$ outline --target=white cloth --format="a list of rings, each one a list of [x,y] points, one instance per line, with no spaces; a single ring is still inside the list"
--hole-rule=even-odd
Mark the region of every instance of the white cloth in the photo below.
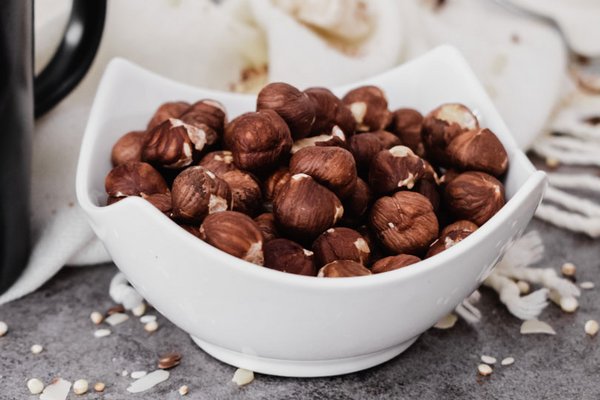
[[[325,0],[300,2],[293,0],[228,0],[223,8],[205,0],[110,0],[105,32],[99,53],[88,75],[75,91],[46,116],[37,121],[33,153],[32,204],[32,227],[34,235],[34,248],[27,268],[17,283],[0,298],[2,304],[34,291],[65,265],[86,265],[109,261],[109,257],[91,231],[76,204],[74,189],[75,168],[81,137],[98,80],[106,64],[112,57],[121,56],[171,78],[204,87],[227,89],[238,80],[242,68],[268,63],[270,78],[306,85],[334,85],[350,82],[385,70],[438,44],[450,43],[462,50],[496,102],[520,144],[525,148],[541,129],[556,101],[565,64],[565,52],[555,31],[539,22],[510,14],[492,3],[479,0],[451,0],[438,11],[415,0]],[[41,65],[49,59],[61,34],[68,9],[68,0],[37,0],[36,7],[37,64]],[[337,20],[335,6],[359,2],[368,7],[367,29],[352,33],[343,22],[350,16]],[[298,10],[298,4],[317,4],[325,1],[332,8]],[[360,14],[356,21],[357,27],[363,26]]]

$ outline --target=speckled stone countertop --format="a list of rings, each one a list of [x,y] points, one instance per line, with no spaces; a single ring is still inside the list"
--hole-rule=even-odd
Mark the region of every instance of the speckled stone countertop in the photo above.
[[[151,335],[135,317],[113,328],[113,335],[97,339],[93,334],[95,327],[88,317],[93,310],[105,311],[113,305],[107,294],[109,282],[116,270],[114,265],[64,270],[37,292],[0,308],[0,319],[9,324],[9,332],[0,341],[0,399],[38,398],[28,393],[25,381],[35,376],[47,383],[57,375],[72,382],[80,378],[107,383],[103,394],[91,393],[81,397],[71,393],[68,398],[113,399],[142,398],[148,400],[181,398],[177,391],[181,385],[189,385],[189,399],[421,399],[600,399],[600,335],[592,339],[584,333],[584,322],[589,319],[600,320],[600,246],[598,241],[560,230],[538,221],[533,221],[530,228],[540,230],[546,246],[545,260],[540,264],[558,268],[566,260],[577,264],[577,281],[594,281],[596,289],[583,291],[579,310],[574,314],[565,314],[552,304],[540,316],[556,329],[556,336],[519,334],[520,321],[509,314],[492,291],[483,288],[479,307],[484,315],[481,323],[472,326],[461,320],[450,330],[429,330],[406,352],[384,364],[361,372],[330,378],[292,379],[257,374],[251,384],[240,388],[231,381],[235,368],[217,361],[196,347],[188,336],[160,315],[160,329]],[[181,364],[171,370],[170,378],[149,391],[134,395],[125,391],[132,378],[120,376],[122,371],[154,370],[158,354],[178,350],[183,356]],[[493,355],[499,360],[510,355],[517,361],[511,366],[496,366],[492,375],[484,378],[476,374],[481,354]],[[36,343],[44,345],[44,351],[36,356],[29,348]]]

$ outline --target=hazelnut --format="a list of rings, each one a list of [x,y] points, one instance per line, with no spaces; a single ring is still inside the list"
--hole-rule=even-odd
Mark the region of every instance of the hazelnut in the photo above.
[[[274,172],[264,181],[263,186],[263,195],[266,201],[272,202],[274,199],[278,191],[288,183],[292,175],[287,167],[281,167]]]
[[[146,131],[133,131],[121,136],[112,148],[111,159],[112,165],[115,166],[129,162],[138,162],[142,161],[142,151],[144,144],[146,135]]]
[[[425,148],[423,143],[421,131],[422,131],[423,117],[421,113],[416,110],[408,108],[402,108],[393,112],[393,118],[391,126],[391,130],[400,140],[402,145],[409,147],[414,152],[422,158],[425,154]]]
[[[253,216],[258,212],[262,204],[262,194],[260,186],[256,180],[248,173],[236,169],[225,173],[220,178],[227,183],[231,191],[232,199],[232,210],[241,212],[248,215]]]
[[[422,179],[414,186],[414,191],[421,194],[429,200],[432,205],[434,212],[437,213],[440,208],[440,195],[438,190],[438,186],[434,181],[427,179]]]
[[[374,263],[370,271],[374,274],[386,272],[402,268],[416,263],[422,260],[414,255],[404,254],[393,256],[389,256],[381,259]]]
[[[449,160],[446,150],[451,141],[461,133],[468,130],[474,130],[480,128],[477,119],[470,109],[463,105],[458,103],[448,103],[440,106],[433,110],[424,118],[422,128],[422,137],[428,157],[433,160],[440,163],[447,164]]]
[[[263,239],[262,234],[256,223],[249,217],[241,213],[233,211],[225,211],[209,215],[205,218],[199,230],[200,238],[209,244],[229,254],[258,265],[263,265],[264,261],[263,250]]]
[[[143,194],[149,195],[159,193],[168,193],[169,189],[165,181],[158,171],[148,164],[143,162],[130,162],[116,166],[110,171],[105,180],[105,190],[110,197],[119,198],[130,196],[139,196]]]
[[[441,177],[438,182],[441,186],[445,187],[448,184],[455,178],[460,175],[460,172],[456,170],[452,169],[447,169]]]
[[[336,260],[322,267],[319,271],[317,276],[320,277],[330,278],[351,277],[360,276],[371,275],[371,271],[359,263],[355,261],[349,260]]]
[[[333,146],[345,148],[347,147],[346,137],[342,130],[338,126],[334,126],[332,129],[331,134],[324,134],[317,136],[310,137],[298,140],[293,143],[290,153],[294,154],[303,148],[313,146],[319,146],[326,147]]]
[[[349,137],[354,133],[356,123],[352,114],[348,108],[343,104],[341,100],[328,89],[320,87],[315,87],[304,90],[304,93],[306,93],[312,102],[315,110],[315,121],[311,130],[311,135],[319,135],[325,132],[331,132],[332,128],[336,125]]]
[[[366,213],[372,199],[372,194],[370,189],[366,182],[360,178],[357,178],[356,184],[354,192],[343,201],[344,213],[343,221],[346,223],[353,224],[361,220]]]
[[[213,172],[216,176],[221,177],[225,173],[230,171],[237,170],[237,168],[233,162],[233,156],[231,152],[227,150],[222,150],[220,151],[214,151],[206,154],[200,161],[198,165],[203,167]]]
[[[373,86],[363,86],[352,90],[345,95],[342,100],[345,105],[349,108],[357,124],[357,130],[363,132],[381,130],[388,126],[393,116],[388,109],[388,104],[384,93],[380,88]]]
[[[371,187],[375,192],[383,194],[388,194],[403,188],[412,189],[417,182],[424,176],[425,170],[425,165],[422,159],[414,154],[408,147],[402,146],[397,146],[387,150],[380,151],[372,160],[369,171],[369,183]]]
[[[216,100],[205,99],[197,102],[190,106],[179,118],[186,123],[196,127],[205,131],[208,145],[214,144],[223,134],[225,125],[227,118],[224,106]]]
[[[385,150],[385,148],[382,142],[377,136],[372,133],[362,133],[354,135],[350,138],[349,143],[350,150],[353,155],[358,169],[363,172],[367,172],[372,160],[380,151]]]
[[[194,225],[182,224],[178,224],[178,225],[189,233],[190,233],[198,238],[200,238],[200,234],[199,229],[198,227]]]
[[[468,220],[480,226],[482,225],[500,210],[505,203],[504,187],[496,178],[482,172],[466,172],[459,175],[448,184],[445,189],[445,201],[448,208],[451,213],[458,218]]]
[[[225,131],[225,142],[233,154],[235,164],[242,169],[257,172],[268,170],[276,166],[289,153],[292,143],[289,129],[285,122],[275,111],[269,110],[241,114],[228,124]]]
[[[225,181],[217,177],[210,171],[201,166],[189,167],[183,171],[175,178],[172,188],[173,215],[180,220],[191,222],[201,222],[206,216],[206,215],[230,209],[232,198],[231,192],[229,187]]]
[[[273,204],[273,211],[278,227],[295,239],[302,241],[310,240],[334,225],[343,216],[343,208],[338,198],[330,190],[319,184],[307,174],[294,174],[286,185],[278,191]]]
[[[457,229],[459,230],[454,230],[444,235],[441,235],[440,238],[433,242],[427,252],[425,257],[429,258],[442,252],[453,246],[457,243],[461,241],[472,233],[472,232],[465,230]]]
[[[276,238],[280,236],[277,230],[275,219],[273,213],[263,213],[254,219],[262,233],[265,243]]]
[[[503,175],[506,171],[508,167],[508,156],[504,147],[493,132],[488,129],[478,129],[464,132],[455,137],[448,146],[447,151],[451,164],[456,167],[463,170],[474,170],[484,172],[497,177]]]
[[[281,238],[282,239],[274,239],[265,243],[263,247],[264,255],[264,266],[273,269],[285,272],[301,275],[312,276],[316,276],[316,270],[313,258],[313,253],[305,249],[300,245],[290,240]]]
[[[289,166],[290,173],[295,174],[303,173],[309,175],[318,182],[331,190],[340,198],[344,198],[352,194],[356,185],[357,174],[355,162],[351,153],[344,149],[337,147],[321,147],[314,146],[304,148],[295,153],[291,158]]]
[[[191,165],[194,159],[194,155],[201,151],[206,144],[206,135],[205,131],[196,127],[189,125],[178,119],[170,118],[148,132],[147,137],[142,153],[142,159],[147,162],[171,169],[178,169]]]
[[[172,198],[171,193],[162,193],[148,194],[142,193],[140,196],[149,202],[163,213],[170,217],[172,214]]]
[[[310,134],[315,118],[315,109],[313,103],[310,99],[307,94],[300,91],[296,88],[286,83],[277,82],[266,85],[259,93],[257,99],[257,111],[266,110],[273,110],[286,122],[293,138],[298,139],[304,138]]]
[[[315,259],[318,266],[322,266],[336,260],[352,260],[362,264],[367,264],[370,256],[370,249],[366,240],[357,231],[344,227],[331,228],[324,232],[313,242],[312,249],[315,255]]]
[[[170,118],[178,118],[182,114],[190,107],[189,103],[182,101],[175,102],[168,102],[161,105],[155,112],[152,118],[149,122],[147,127],[147,131],[151,130],[165,121]]]
[[[464,220],[460,220],[446,226],[441,232],[440,236],[442,237],[447,235],[452,232],[457,231],[465,231],[471,233],[477,230],[479,226],[470,221]]]
[[[396,254],[418,254],[425,250],[438,237],[438,222],[431,203],[422,195],[414,192],[402,191],[390,196],[385,196],[377,200],[372,207],[370,215],[370,226],[387,250]]]
[[[382,130],[371,132],[374,135],[380,140],[384,149],[389,149],[396,146],[403,144],[397,136],[392,133],[388,131]]]

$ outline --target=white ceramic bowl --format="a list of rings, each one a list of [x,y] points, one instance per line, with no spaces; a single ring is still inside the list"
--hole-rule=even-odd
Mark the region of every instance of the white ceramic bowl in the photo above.
[[[99,87],[82,144],[77,176],[77,197],[94,231],[103,242],[114,261],[140,293],[166,317],[189,334],[203,350],[229,364],[267,374],[304,377],[343,374],[377,365],[401,353],[423,333],[481,284],[510,243],[522,234],[541,199],[545,185],[545,175],[534,168],[517,146],[484,90],[460,54],[452,48],[440,47],[418,59],[376,77],[334,90],[339,96],[353,87],[368,83],[382,87],[387,94],[391,109],[409,105],[425,113],[443,102],[461,102],[475,110],[483,125],[495,131],[509,153],[510,165],[506,181],[507,204],[490,220],[465,240],[441,254],[412,266],[383,274],[353,278],[323,279],[288,274],[254,265],[233,257],[199,240],[179,227],[141,198],[131,197],[105,208],[104,178],[110,169],[110,153],[113,143],[125,132],[144,127],[156,107],[164,101],[215,98],[226,106],[230,118],[255,108],[255,97],[200,89],[173,82],[120,59],[113,60],[108,67]]]

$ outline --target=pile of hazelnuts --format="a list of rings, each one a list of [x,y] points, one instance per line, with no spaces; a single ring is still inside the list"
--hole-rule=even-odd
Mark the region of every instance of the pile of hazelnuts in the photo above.
[[[344,277],[366,275],[398,269],[435,255],[463,240],[493,216],[505,203],[504,187],[500,181],[508,167],[507,153],[493,132],[480,126],[475,114],[463,104],[451,103],[441,105],[424,116],[414,109],[406,108],[390,111],[384,91],[374,86],[362,86],[350,91],[341,100],[326,88],[315,87],[302,91],[285,83],[270,83],[258,94],[256,112],[248,112],[228,121],[225,108],[215,100],[201,100],[193,104],[181,101],[162,104],[150,120],[146,130],[127,133],[118,140],[112,151],[113,168],[106,178],[107,203],[111,204],[129,196],[141,196],[190,233],[226,253],[265,267],[295,274],[324,277]]]

